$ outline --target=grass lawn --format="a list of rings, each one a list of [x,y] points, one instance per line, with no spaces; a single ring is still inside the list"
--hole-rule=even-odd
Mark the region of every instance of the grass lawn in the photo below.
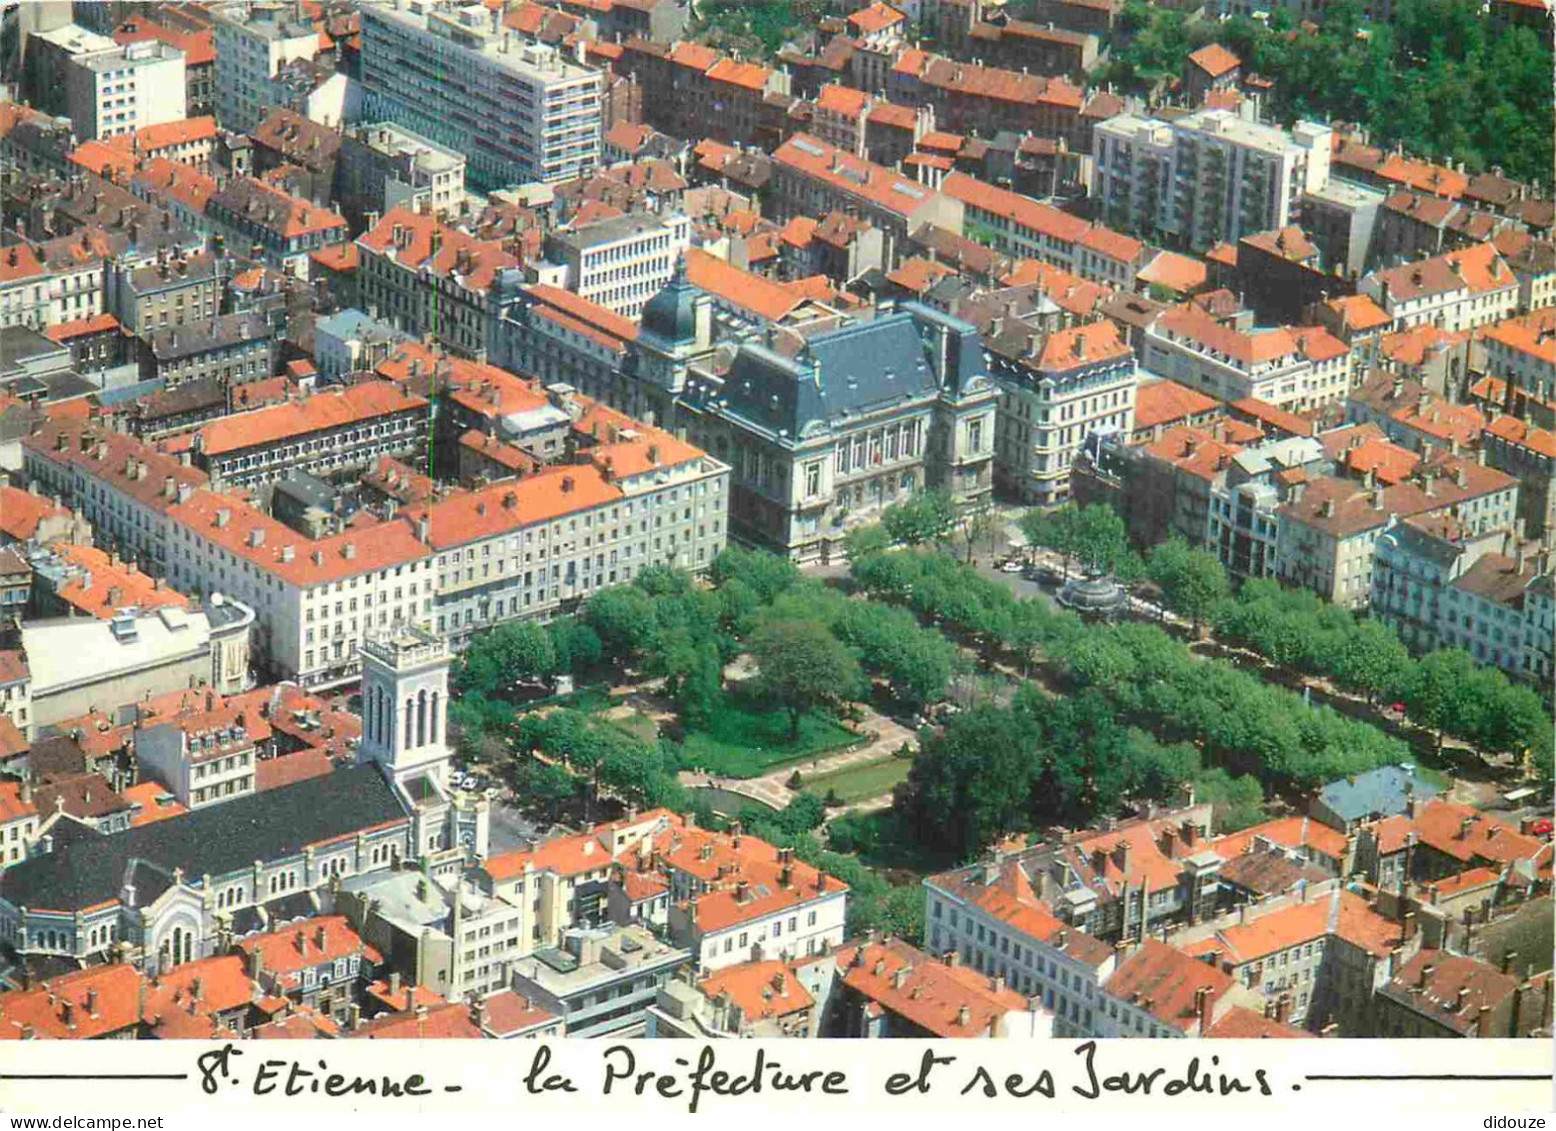
[[[813,777],[802,774],[804,788],[824,797],[833,791],[845,805],[867,800],[890,793],[895,785],[906,778],[912,765],[911,759],[888,756],[879,760],[850,767]]]
[[[787,763],[812,759],[838,750],[855,741],[856,736],[832,718],[814,712],[802,718],[798,741],[790,742],[788,714],[781,711],[755,712],[736,702],[729,702],[712,718],[706,728],[687,732],[683,745],[686,765],[733,779],[759,776]]]

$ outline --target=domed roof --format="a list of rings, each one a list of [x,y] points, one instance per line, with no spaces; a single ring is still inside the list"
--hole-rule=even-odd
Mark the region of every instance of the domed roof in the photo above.
[[[700,292],[687,278],[683,262],[678,264],[670,282],[647,302],[641,311],[641,329],[669,342],[681,342],[693,340],[696,335],[694,300]]]

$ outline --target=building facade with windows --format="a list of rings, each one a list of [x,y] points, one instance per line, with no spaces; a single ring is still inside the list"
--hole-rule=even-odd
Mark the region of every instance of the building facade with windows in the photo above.
[[[1303,193],[1320,190],[1329,180],[1332,129],[1310,122],[1298,122],[1288,131],[1244,120],[1226,110],[1202,110],[1170,122],[1126,113],[1096,125],[1093,135],[1094,166],[1092,195],[1100,200],[1109,223],[1145,235],[1175,236],[1198,250],[1258,232],[1283,228],[1298,221]]]
[[[554,183],[589,176],[598,167],[602,132],[602,73],[570,62],[555,46],[517,41],[501,24],[501,14],[476,3],[461,4],[440,0],[397,0],[363,8],[362,81],[369,112],[393,119],[465,155],[469,179],[479,187],[492,188],[527,182]]]
[[[923,489],[945,488],[960,509],[982,506],[991,492],[998,391],[988,372],[977,331],[971,325],[916,303],[871,318],[809,335],[792,355],[749,341],[741,344],[726,374],[694,370],[683,403],[689,436],[732,466],[731,526],[745,539],[799,560],[825,559],[839,548],[848,528]]]

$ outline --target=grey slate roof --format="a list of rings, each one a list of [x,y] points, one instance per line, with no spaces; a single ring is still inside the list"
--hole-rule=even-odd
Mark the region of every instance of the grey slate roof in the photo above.
[[[305,846],[347,835],[404,817],[405,812],[375,765],[360,765],[108,836],[72,842],[50,853],[21,862],[0,874],[0,896],[13,906],[72,911],[117,899],[128,867],[136,868],[137,904],[144,904],[169,886],[173,869],[181,867],[189,880],[231,873],[251,866],[256,861],[272,861],[299,854]]]
[[[723,385],[726,412],[770,431],[798,438],[811,426],[859,416],[898,404],[935,397],[942,388],[960,394],[973,378],[983,373],[981,348],[973,327],[920,304],[910,303],[894,312],[810,336],[798,355],[790,359],[762,345],[746,344],[738,352]],[[937,355],[932,345],[940,332],[949,335],[944,374],[936,372]]]
[[[1329,783],[1320,791],[1319,802],[1345,821],[1364,819],[1373,815],[1389,816],[1405,813],[1408,798],[1414,797],[1424,801],[1437,795],[1438,790],[1420,778],[1413,769],[1395,765],[1382,767],[1350,778]]]

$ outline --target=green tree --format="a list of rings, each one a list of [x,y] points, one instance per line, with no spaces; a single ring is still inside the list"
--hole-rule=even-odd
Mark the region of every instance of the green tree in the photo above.
[[[1197,631],[1219,603],[1227,598],[1229,588],[1224,569],[1215,555],[1206,550],[1191,546],[1182,539],[1176,537],[1155,547],[1150,556],[1148,567],[1150,579],[1160,587],[1165,604],[1174,611],[1191,619]]]
[[[965,559],[969,564],[973,563],[976,550],[980,546],[984,546],[987,552],[992,553],[1001,528],[999,517],[994,511],[987,509],[970,512],[965,518],[960,528],[958,537],[964,551]]]
[[[999,708],[985,707],[955,716],[940,732],[928,734],[914,759],[903,795],[906,819],[924,841],[935,847],[959,854],[974,854],[1003,835],[1027,828],[1032,816],[1032,791],[1036,788],[1041,767],[1038,755],[1042,735],[1040,729],[1028,716]]]
[[[890,547],[890,539],[880,522],[853,527],[844,536],[844,552],[851,563],[885,551]]]
[[[888,506],[882,513],[881,524],[891,542],[912,546],[937,543],[949,535],[955,519],[955,513],[949,496],[945,491],[921,491],[903,502]]]
[[[1078,509],[1075,520],[1074,551],[1085,569],[1100,572],[1109,572],[1129,551],[1126,528],[1122,519],[1111,507],[1099,504],[1093,504]]]
[[[584,620],[597,634],[605,651],[614,657],[624,661],[635,659],[647,651],[656,635],[657,619],[653,601],[644,591],[632,586],[616,586],[599,591],[590,598],[584,609]]]
[[[504,691],[518,680],[549,677],[557,672],[557,657],[552,637],[545,628],[533,622],[506,622],[474,637],[460,657],[455,679],[458,687],[491,696]]]
[[[1417,663],[1412,680],[1406,689],[1405,702],[1411,720],[1436,732],[1437,748],[1441,749],[1446,731],[1451,727],[1464,701],[1464,689],[1475,683],[1476,671],[1474,662],[1466,652],[1458,649],[1431,652]]]
[[[824,625],[811,621],[769,622],[756,631],[750,642],[751,653],[757,665],[760,693],[789,713],[791,742],[798,739],[801,718],[808,712],[820,708],[836,709],[856,694],[862,680],[856,659]]]
[[[572,616],[563,616],[555,619],[547,626],[555,653],[557,670],[578,675],[595,668],[602,659],[602,647],[600,638],[593,628]]]
[[[733,580],[740,580],[753,591],[761,603],[769,604],[799,579],[799,568],[790,560],[767,551],[747,550],[737,546],[727,546],[712,562],[710,574],[716,585],[724,587]]]
[[[1369,703],[1375,704],[1385,698],[1400,694],[1410,675],[1412,664],[1408,651],[1390,628],[1376,621],[1365,621],[1346,637],[1335,660],[1334,672],[1343,685],[1367,695]]]

